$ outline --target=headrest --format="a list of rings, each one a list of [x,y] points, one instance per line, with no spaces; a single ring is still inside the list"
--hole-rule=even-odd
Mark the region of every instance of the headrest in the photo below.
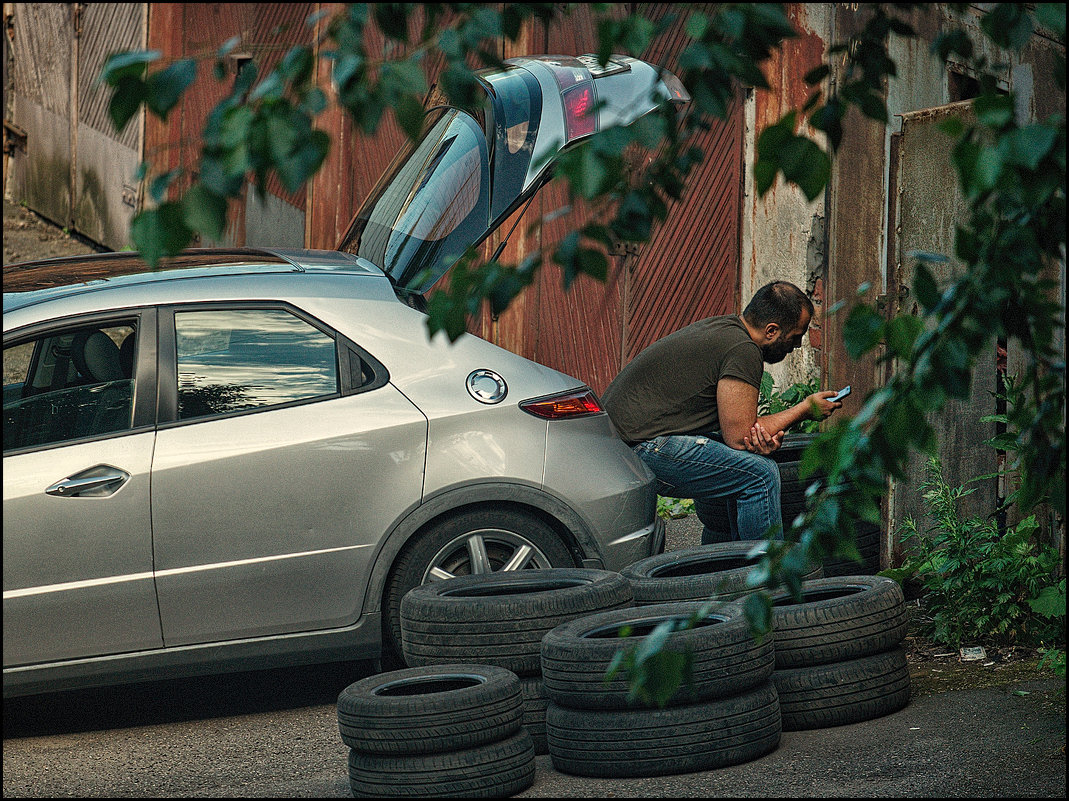
[[[72,345],[72,357],[76,367],[81,374],[97,382],[115,381],[124,378],[120,363],[119,348],[109,336],[97,330],[76,337]]]

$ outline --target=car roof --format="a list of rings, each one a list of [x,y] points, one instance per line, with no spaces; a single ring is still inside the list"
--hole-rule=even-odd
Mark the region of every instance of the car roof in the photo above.
[[[150,267],[138,252],[125,252],[91,254],[34,261],[4,266],[3,276],[3,312],[7,312],[51,300],[112,288],[196,278],[277,273],[332,273],[384,278],[382,271],[366,260],[349,253],[321,250],[293,250],[258,248],[198,248],[185,250],[173,257],[161,259],[155,270]]]

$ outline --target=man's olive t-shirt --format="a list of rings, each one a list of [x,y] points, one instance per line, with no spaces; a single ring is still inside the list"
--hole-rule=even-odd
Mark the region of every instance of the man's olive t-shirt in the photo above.
[[[663,435],[716,433],[721,429],[717,411],[716,384],[723,378],[739,379],[759,389],[764,370],[761,348],[752,340],[739,315],[725,315],[700,320],[653,343],[637,355],[615,378],[602,396],[603,405],[621,436],[628,442],[639,442]]]

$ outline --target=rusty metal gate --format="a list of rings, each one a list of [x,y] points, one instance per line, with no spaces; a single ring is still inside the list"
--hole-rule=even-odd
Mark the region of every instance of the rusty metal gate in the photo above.
[[[951,152],[955,140],[941,132],[938,126],[950,116],[971,117],[970,101],[903,114],[902,129],[891,149],[892,201],[891,207],[892,237],[888,291],[889,315],[918,312],[909,292],[916,264],[910,253],[917,251],[944,255],[947,261],[927,264],[937,282],[945,284],[964,269],[955,256],[955,230],[967,217],[968,208],[958,184]],[[977,359],[968,400],[949,400],[941,412],[929,415],[929,421],[935,428],[939,442],[937,454],[943,466],[941,477],[953,487],[970,482],[974,492],[961,500],[959,510],[963,518],[990,515],[998,505],[999,488],[995,477],[973,482],[977,477],[994,474],[999,465],[997,451],[984,442],[996,434],[995,423],[980,419],[995,413],[998,361],[994,348],[986,358]],[[900,525],[908,513],[916,517],[922,531],[925,506],[919,485],[925,474],[926,455],[914,454],[910,461],[907,481],[892,481],[889,508],[892,526]],[[900,543],[894,542],[894,564],[900,563]]]
[[[146,4],[126,3],[12,3],[8,40],[12,52],[11,115],[18,123],[6,133],[15,140],[9,167],[11,194],[56,223],[70,227],[116,250],[128,244],[127,232],[137,201],[133,178],[139,161],[141,142],[140,114],[120,134],[115,132],[107,113],[108,91],[96,83],[108,53],[122,49],[143,49]]]

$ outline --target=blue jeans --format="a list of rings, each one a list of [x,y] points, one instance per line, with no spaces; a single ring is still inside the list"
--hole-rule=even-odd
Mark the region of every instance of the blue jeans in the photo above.
[[[668,497],[693,499],[697,515],[705,527],[703,542],[715,541],[708,525],[713,507],[709,501],[724,498],[727,502],[733,540],[754,540],[767,538],[770,528],[775,527],[775,539],[783,539],[781,512],[781,482],[778,464],[769,457],[743,450],[736,450],[721,442],[704,436],[686,435],[670,435],[639,443],[632,448],[659,480],[658,494]]]

